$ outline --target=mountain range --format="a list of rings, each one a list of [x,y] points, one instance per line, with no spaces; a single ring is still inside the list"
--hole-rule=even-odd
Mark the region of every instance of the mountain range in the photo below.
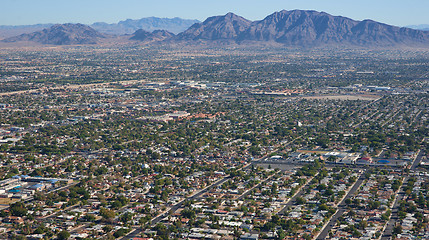
[[[165,30],[156,30],[152,32],[149,32],[142,29],[140,29],[135,32],[130,39],[130,40],[134,40],[150,42],[155,41],[161,41],[172,37],[175,36],[174,34]]]
[[[49,28],[38,31],[32,33],[28,33],[22,34],[18,36],[9,38],[2,40],[4,42],[13,42],[26,41],[35,42],[43,44],[62,45],[89,44],[96,44],[100,38],[105,38],[106,36],[102,34],[90,27],[86,25],[80,24],[73,24],[69,23],[67,24],[58,24],[54,25]]]
[[[327,13],[307,10],[295,10],[289,11],[283,10],[272,14],[259,21],[251,21],[230,12],[223,16],[208,17],[204,22],[196,22],[184,31],[176,35],[169,31],[157,29],[151,32],[145,29],[140,29],[129,35],[125,35],[122,39],[134,40],[146,42],[163,42],[167,43],[178,42],[189,44],[202,42],[216,44],[223,42],[230,44],[238,44],[273,43],[286,46],[301,47],[332,46],[384,47],[407,46],[416,47],[429,46],[429,32],[407,28],[402,28],[381,23],[370,20],[357,21],[349,18],[338,16],[333,16]],[[44,30],[5,39],[4,42],[33,41],[45,44],[54,44],[58,45],[71,44],[81,44],[98,43],[100,39],[109,36],[99,32],[95,29],[81,24],[65,24],[63,25],[56,25]],[[140,27],[151,20],[160,20],[156,18],[149,18],[144,21],[134,20],[128,20],[112,25],[112,29],[118,26],[130,26],[130,29]],[[103,25],[106,33],[108,25],[99,23],[92,26],[97,25],[99,30]],[[184,21],[176,19],[176,27]]]
[[[42,29],[48,28],[54,25],[55,24],[35,24],[33,25],[24,25],[14,26],[4,25],[0,25],[0,39],[2,39],[16,36],[22,34],[27,33],[31,33],[37,31],[44,30]]]
[[[184,31],[194,24],[199,22],[198,20],[194,20],[178,18],[168,18],[146,17],[148,18],[135,19],[137,20],[129,19],[111,24],[103,22],[97,22],[90,25],[89,26],[100,32],[105,34],[122,35],[127,34],[131,34],[140,29],[147,31],[164,30],[177,34]],[[30,33],[48,28],[56,24],[35,24],[33,25],[24,25],[16,26],[0,25],[0,39],[5,38],[13,37],[21,34]]]
[[[412,25],[406,26],[409,28],[411,28],[417,30],[429,31],[429,24],[422,24],[418,25]]]
[[[199,20],[193,20],[177,18],[165,18],[149,17],[136,20],[129,19],[112,24],[108,24],[103,22],[99,22],[89,25],[96,30],[108,34],[113,34],[118,35],[131,34],[140,29],[151,32],[155,30],[165,30],[177,34],[184,31],[188,28],[195,23],[199,23]]]
[[[180,34],[174,39],[179,40],[220,40],[224,39],[233,40],[237,39],[241,33],[245,31],[253,22],[242,17],[236,15],[232,13],[228,13],[224,16],[218,16],[210,17],[203,22],[194,24],[190,28]]]
[[[253,42],[270,42],[283,44],[289,46],[309,46],[332,45],[375,46],[416,45],[429,45],[429,32],[420,31],[408,28],[401,28],[369,20],[357,21],[345,17],[335,16],[322,12],[298,10],[288,11],[284,10],[282,11],[273,13],[262,20],[252,22],[230,12],[224,16],[211,17],[202,23],[195,24],[184,32],[179,34],[175,39],[182,40],[227,40],[234,41],[238,43]]]

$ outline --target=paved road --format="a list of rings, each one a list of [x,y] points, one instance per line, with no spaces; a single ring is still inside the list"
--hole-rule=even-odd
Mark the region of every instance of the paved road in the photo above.
[[[156,217],[151,220],[151,225],[155,225],[161,221],[163,219],[168,216],[170,212],[174,212],[176,211],[183,206],[184,202],[189,200],[193,200],[201,196],[205,193],[206,193],[214,187],[215,187],[227,181],[232,177],[228,176],[217,182],[209,187],[190,197],[185,199],[178,203],[172,206],[169,211],[167,211],[164,213]],[[140,228],[136,228],[133,232],[126,236],[121,239],[130,239],[137,238],[141,237],[142,232]]]
[[[319,240],[325,239],[328,235],[333,226],[335,226],[336,222],[341,215],[346,211],[347,207],[345,203],[345,200],[350,198],[356,192],[363,182],[365,178],[365,174],[366,172],[365,171],[355,183],[346,196],[340,203],[338,206],[338,210],[337,211],[332,217],[326,226],[321,231],[317,239],[321,239]]]
[[[403,186],[407,184],[405,183],[408,182],[409,177],[406,177],[403,184],[400,189],[394,203],[392,207],[392,211],[390,219],[382,235],[381,240],[389,240],[392,238],[393,228],[398,220],[399,220],[398,215],[398,213],[399,201],[404,199],[405,195],[404,191],[403,190]],[[410,170],[414,170],[420,163],[424,155],[424,151],[420,151],[416,157],[411,167],[410,166]]]
[[[242,200],[251,193],[252,190],[261,186],[264,184],[276,174],[275,172],[274,174],[269,176],[264,180],[258,184],[251,188],[245,192],[240,196],[236,199],[238,200]]]
[[[419,151],[419,152],[414,161],[410,169],[413,170],[419,165],[421,161],[423,156],[424,156],[424,151]]]
[[[284,215],[288,208],[289,207],[295,204],[296,204],[296,199],[304,194],[305,191],[308,185],[309,185],[313,178],[310,178],[305,185],[303,185],[300,189],[285,205],[278,213],[278,215]]]
[[[346,208],[345,200],[351,197],[358,189],[364,180],[365,173],[363,173],[353,186],[346,196],[338,206],[338,210],[331,219],[321,232],[317,239],[325,239],[332,228],[335,224],[338,218],[345,212]],[[190,200],[194,200],[199,198],[213,188],[218,186],[231,179],[232,177],[228,176],[210,186],[202,190],[198,193],[178,203],[170,208],[170,210],[156,217],[151,221],[151,225],[154,225],[158,223],[164,218],[168,216],[169,212],[174,212],[183,206],[184,202]],[[291,206],[296,203],[296,199],[304,194],[306,188],[310,181],[308,181],[300,190],[297,194],[290,199],[283,209],[279,211],[278,215],[283,215],[287,209],[287,207]],[[141,228],[134,228],[134,231],[127,236],[122,239],[131,239],[136,238],[141,236]],[[414,169],[418,165],[421,160],[423,153],[420,152],[418,156],[410,169]],[[254,163],[268,163],[266,162],[262,161],[268,157],[264,157],[260,159],[253,162]],[[246,168],[250,168],[249,164]]]
[[[404,193],[402,187],[401,187],[393,205],[392,210],[391,216],[389,221],[382,235],[381,240],[390,240],[392,236],[393,230],[393,228],[398,220],[398,213],[399,201],[403,199],[405,194]],[[408,177],[407,180],[408,182]]]
[[[392,164],[390,165],[378,163],[364,164],[347,164],[341,163],[325,162],[325,166],[328,167],[344,167],[349,168],[366,170],[369,167],[376,167],[379,169],[388,169],[390,170],[394,168],[397,169],[401,169],[404,167],[400,165],[396,165]],[[287,160],[281,160],[279,161],[269,160],[270,159],[266,160],[255,161],[252,163],[259,164],[270,164],[298,166],[302,166],[310,164],[308,162],[304,162]]]
[[[172,206],[169,211],[167,211],[164,213],[152,219],[151,224],[151,225],[155,225],[158,223],[163,219],[168,216],[170,212],[174,212],[181,208],[186,201],[188,201],[197,199],[212,189],[224,183],[232,178],[231,176],[227,176],[222,179],[218,181],[197,193],[191,196]],[[140,228],[134,228],[134,231],[128,235],[122,238],[123,239],[130,239],[137,238],[141,237],[142,232]],[[250,163],[249,165],[243,168],[243,169],[247,169],[251,167]]]

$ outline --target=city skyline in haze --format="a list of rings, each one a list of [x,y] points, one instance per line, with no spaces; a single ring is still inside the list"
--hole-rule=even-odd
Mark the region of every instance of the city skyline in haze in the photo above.
[[[186,19],[197,19],[203,22],[207,17],[225,14],[231,12],[250,20],[260,20],[276,11],[297,9],[323,11],[335,16],[342,16],[358,20],[369,19],[391,25],[402,26],[425,24],[429,24],[429,16],[426,12],[429,7],[429,0],[413,0],[409,1],[395,0],[367,0],[355,1],[333,0],[269,0],[265,1],[255,0],[220,0],[214,1],[198,0],[161,0],[157,1],[135,0],[73,0],[3,0],[0,10],[0,25],[24,25],[54,23],[77,23],[90,24],[97,22],[115,23],[127,19],[138,19],[146,17],[165,17],[169,18],[178,17]]]

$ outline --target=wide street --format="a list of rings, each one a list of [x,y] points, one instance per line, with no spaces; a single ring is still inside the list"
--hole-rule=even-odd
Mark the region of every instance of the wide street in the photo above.
[[[337,212],[333,215],[329,221],[322,230],[317,238],[318,239],[324,239],[328,236],[329,232],[336,223],[337,219],[345,212],[346,208],[345,200],[348,199],[354,195],[354,194],[359,188],[365,179],[365,172],[361,174],[361,175],[347,194],[340,203],[339,203]]]

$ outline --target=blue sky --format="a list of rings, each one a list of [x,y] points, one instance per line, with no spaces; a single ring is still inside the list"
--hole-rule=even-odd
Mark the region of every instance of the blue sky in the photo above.
[[[251,20],[259,20],[272,13],[284,9],[288,10],[299,9],[324,11],[333,15],[344,16],[357,20],[370,19],[398,26],[404,26],[414,24],[429,24],[429,0],[0,0],[0,25],[19,25],[41,23],[65,23],[69,22],[89,24],[95,22],[101,21],[112,23],[127,19],[136,19],[153,16],[160,17],[176,17],[203,20],[210,16],[221,15],[232,12]]]

